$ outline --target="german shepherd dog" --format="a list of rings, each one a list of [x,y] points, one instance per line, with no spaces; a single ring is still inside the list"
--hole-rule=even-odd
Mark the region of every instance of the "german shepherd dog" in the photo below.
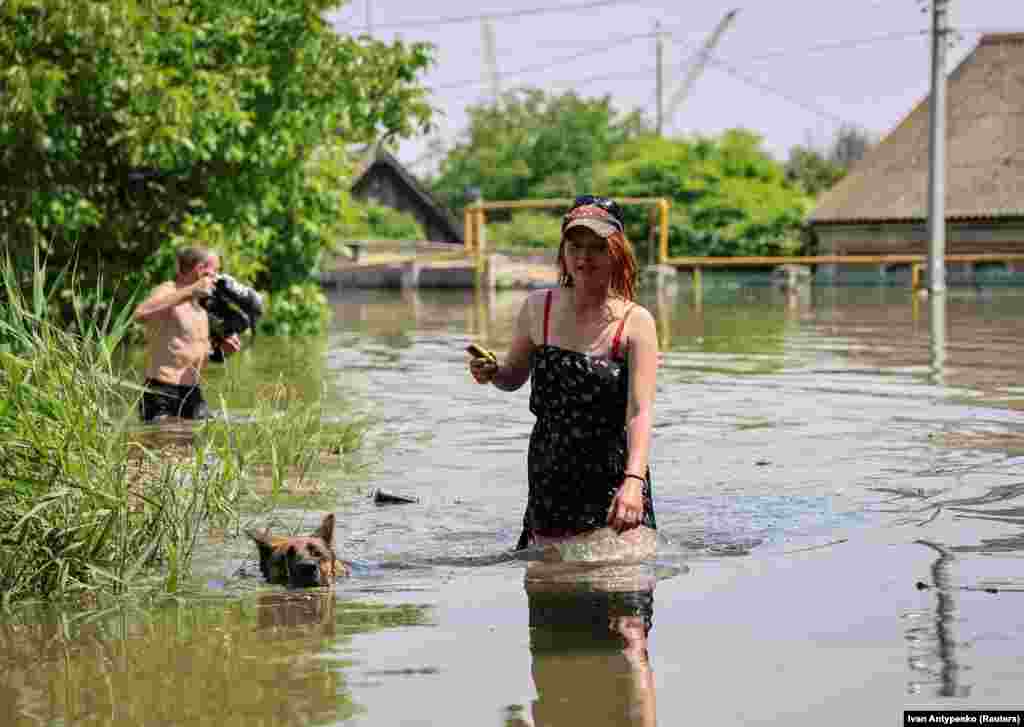
[[[316,587],[330,585],[336,578],[349,576],[352,570],[348,564],[337,559],[334,550],[334,535],[335,517],[332,513],[325,515],[318,529],[309,536],[271,536],[269,529],[262,532],[249,530],[246,534],[255,541],[259,552],[261,573],[268,582],[295,588]]]

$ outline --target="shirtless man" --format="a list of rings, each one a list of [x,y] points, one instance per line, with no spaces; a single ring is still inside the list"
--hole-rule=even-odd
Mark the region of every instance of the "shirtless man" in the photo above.
[[[216,253],[201,247],[186,247],[177,252],[177,274],[174,280],[158,285],[134,311],[134,319],[145,326],[147,344],[145,378],[146,391],[140,404],[140,413],[143,420],[148,422],[172,416],[188,419],[202,419],[211,416],[200,391],[200,373],[212,351],[207,313],[199,304],[198,300],[212,291],[219,267],[219,259]],[[237,335],[232,335],[220,343],[224,353],[238,352],[241,344]]]

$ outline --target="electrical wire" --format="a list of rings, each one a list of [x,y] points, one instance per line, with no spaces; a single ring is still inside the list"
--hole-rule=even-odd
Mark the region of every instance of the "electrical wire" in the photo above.
[[[862,38],[827,42],[792,50],[775,50],[741,59],[750,62],[786,56],[857,47],[878,43],[920,37],[927,34],[926,30],[916,31],[903,31]],[[498,78],[504,78],[547,70],[581,58],[606,52],[610,49],[633,42],[638,39],[656,37],[657,31],[626,36],[611,42],[592,46],[574,54],[500,73]],[[597,75],[571,81],[552,82],[547,85],[560,86],[580,86],[603,80],[630,80],[638,78],[650,78],[656,69]],[[484,80],[473,78],[439,85],[430,90],[437,91],[484,85]],[[687,39],[673,41],[673,45],[695,49],[698,45]],[[764,85],[741,75],[739,79],[751,84]],[[711,55],[708,62],[729,63]],[[795,101],[782,92],[772,90],[773,94]],[[656,101],[656,90],[647,106],[653,105]],[[734,67],[728,66],[733,73],[739,73]],[[822,109],[816,109],[813,113],[818,113]],[[828,112],[823,112],[829,118]]]
[[[901,31],[862,38],[827,42],[792,50],[779,49],[741,59],[748,62],[753,62],[788,56],[811,54],[823,51],[862,47],[880,43],[911,39],[925,36],[931,31],[925,30]],[[850,124],[854,123],[814,104],[799,99],[784,91],[779,90],[745,74],[729,62],[710,54],[707,60],[708,64],[741,82],[762,92],[780,98],[817,116],[841,124]],[[575,54],[505,72],[499,77],[508,77],[547,70],[586,56],[602,53],[612,48],[632,42],[637,39],[655,37],[658,32],[651,32],[623,37],[617,41],[587,48]],[[547,86],[577,88],[600,81],[650,79],[656,72],[656,68],[646,68],[635,71],[600,74],[568,81],[546,82]],[[466,79],[436,87],[432,90],[440,90],[485,85],[481,79]],[[998,32],[994,29],[972,28],[951,28],[970,33],[985,33]],[[695,48],[696,44],[688,40],[678,40],[672,44]],[[656,102],[656,91],[647,108]]]
[[[485,20],[504,20],[536,15],[587,10],[616,5],[636,4],[636,0],[592,0],[588,2],[572,4],[539,7],[515,11],[509,11],[467,16],[454,16],[439,18],[431,20],[408,21],[380,24],[374,24],[373,30],[387,30],[431,28],[446,25],[467,23]],[[369,29],[365,27],[357,28],[364,31]]]
[[[653,37],[657,34],[652,32],[621,37],[617,40],[590,46],[574,54],[553,59],[542,63],[525,66],[509,71],[500,72],[496,75],[499,79],[541,71],[548,70],[585,57],[604,53],[613,48],[630,44],[638,39]],[[478,77],[444,84],[429,89],[433,91],[446,90],[485,84]]]
[[[714,57],[709,57],[707,62],[743,83],[770,95],[776,96],[786,101],[820,117],[842,124],[857,124],[834,114],[818,106],[799,100],[787,93],[766,85],[757,80],[745,75],[729,64]]]
[[[760,61],[783,57],[816,53],[821,51],[863,47],[877,43],[919,38],[928,35],[929,30],[920,30],[916,31],[902,31],[864,38],[825,42],[793,50],[779,49],[751,56],[746,56],[735,59],[745,62],[751,62]]]

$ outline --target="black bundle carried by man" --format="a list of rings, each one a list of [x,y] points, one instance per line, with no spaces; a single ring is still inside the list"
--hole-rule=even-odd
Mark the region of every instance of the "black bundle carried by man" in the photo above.
[[[215,361],[223,361],[223,355],[219,343],[232,335],[239,334],[255,326],[263,311],[262,297],[253,289],[241,283],[231,276],[223,273],[216,277],[214,288],[210,294],[200,300],[200,304],[207,312],[210,323],[210,333],[214,351],[211,359]]]

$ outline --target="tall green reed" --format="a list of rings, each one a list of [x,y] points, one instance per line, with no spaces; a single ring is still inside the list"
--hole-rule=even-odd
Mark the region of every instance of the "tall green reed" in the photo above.
[[[362,448],[366,431],[370,425],[369,419],[336,404],[326,411],[323,396],[307,400],[280,374],[277,381],[261,387],[255,405],[240,418],[232,414],[222,400],[220,417],[205,423],[196,437],[220,451],[231,451],[235,465],[270,484],[262,489],[272,497],[283,494],[299,494],[314,491],[322,484],[317,478],[325,469],[350,474],[361,471],[362,465],[353,455]],[[224,397],[230,396],[231,391],[224,391]]]

